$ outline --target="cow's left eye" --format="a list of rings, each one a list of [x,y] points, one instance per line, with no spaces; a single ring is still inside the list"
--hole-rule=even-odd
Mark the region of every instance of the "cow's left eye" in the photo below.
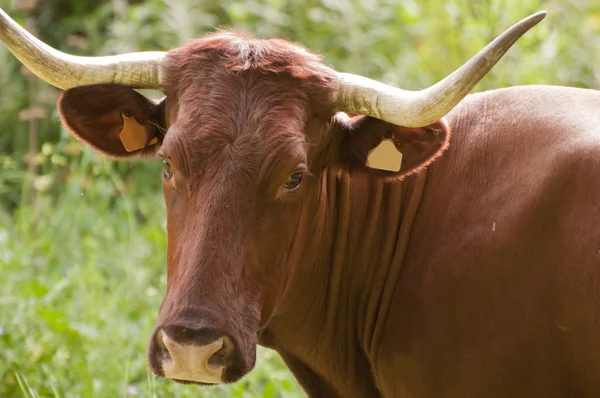
[[[293,190],[295,189],[301,184],[303,176],[302,172],[297,171],[292,174],[291,174],[289,178],[285,181],[284,186],[285,189],[289,190]]]
[[[171,178],[173,175],[169,161],[167,159],[163,158],[162,160],[163,170],[163,177],[167,180],[171,179]]]

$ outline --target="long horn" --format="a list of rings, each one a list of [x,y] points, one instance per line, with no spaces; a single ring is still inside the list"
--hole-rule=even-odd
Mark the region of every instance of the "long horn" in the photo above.
[[[365,77],[344,73],[338,73],[338,88],[332,97],[337,111],[360,114],[370,116],[398,125],[408,127],[423,127],[438,121],[460,102],[472,89],[492,68],[513,44],[526,32],[546,17],[546,12],[542,11],[527,17],[504,32],[456,71],[434,85],[421,91],[407,91],[375,81]]]
[[[159,89],[161,84],[161,71],[160,62],[165,56],[165,52],[144,52],[124,54],[112,56],[94,57],[73,56],[59,51],[47,45],[36,38],[20,26],[0,8],[0,39],[16,57],[29,69],[40,78],[50,84],[61,89],[69,89],[77,86],[104,83],[118,83],[136,88]]]

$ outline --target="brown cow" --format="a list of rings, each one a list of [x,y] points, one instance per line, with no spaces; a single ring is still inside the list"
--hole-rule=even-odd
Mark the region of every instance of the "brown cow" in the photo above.
[[[311,397],[600,397],[600,213],[600,92],[558,87],[518,87],[469,96],[454,108],[517,38],[544,16],[538,14],[516,25],[455,73],[434,87],[414,94],[355,76],[340,74],[322,65],[319,58],[285,41],[250,39],[223,31],[166,53],[146,53],[115,57],[79,58],[56,52],[30,37],[0,10],[0,38],[33,72],[65,91],[58,104],[64,122],[80,140],[111,156],[155,154],[162,158],[168,233],[168,287],[149,347],[149,362],[154,373],[179,381],[206,384],[237,381],[253,368],[257,343],[277,350]],[[167,97],[156,105],[130,87],[160,87]],[[373,156],[390,150],[402,152],[402,160]],[[349,118],[337,110],[368,115]]]

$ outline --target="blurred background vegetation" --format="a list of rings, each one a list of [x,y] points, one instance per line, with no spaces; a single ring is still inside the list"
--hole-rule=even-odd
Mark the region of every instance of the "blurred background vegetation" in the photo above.
[[[165,253],[166,241],[159,161],[117,162],[95,154],[78,143],[61,127],[55,105],[59,91],[29,75],[6,49],[0,44],[0,397],[40,396],[65,397],[169,396],[180,397],[296,397],[304,395],[275,352],[260,350],[257,368],[244,380],[231,386],[200,389],[153,378],[146,368],[146,346],[165,288]],[[556,84],[600,88],[600,2],[594,0],[116,0],[0,0],[0,7],[49,44],[67,52],[85,55],[105,55],[128,51],[165,50],[225,25],[263,37],[276,36],[290,39],[325,55],[325,62],[343,71],[361,74],[410,89],[418,89],[435,82],[461,64],[509,25],[542,8],[549,12],[548,18],[526,35],[475,89],[482,90],[520,84]]]

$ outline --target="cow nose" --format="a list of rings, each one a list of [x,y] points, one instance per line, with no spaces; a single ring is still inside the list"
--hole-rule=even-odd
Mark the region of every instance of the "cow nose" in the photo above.
[[[174,380],[207,384],[217,384],[223,382],[223,373],[233,349],[233,345],[228,337],[216,337],[215,331],[204,329],[196,330],[183,327],[166,327],[158,330],[155,336],[156,346],[154,351],[155,360],[162,370],[164,376]]]

